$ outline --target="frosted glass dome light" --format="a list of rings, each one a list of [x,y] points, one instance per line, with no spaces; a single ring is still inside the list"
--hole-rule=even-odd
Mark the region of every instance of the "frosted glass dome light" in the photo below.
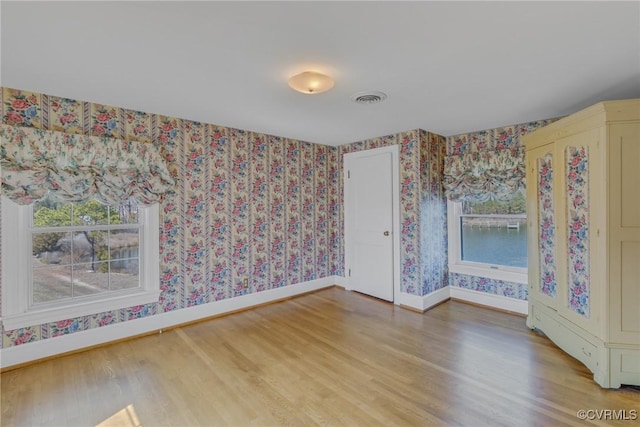
[[[307,94],[316,94],[324,92],[330,89],[334,86],[334,82],[332,78],[323,74],[311,71],[306,71],[291,77],[288,82],[289,86],[296,91]]]

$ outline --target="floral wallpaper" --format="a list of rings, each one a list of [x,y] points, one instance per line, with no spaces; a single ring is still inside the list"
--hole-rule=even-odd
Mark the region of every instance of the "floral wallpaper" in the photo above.
[[[528,133],[532,132],[557,120],[556,118],[519,124],[462,134],[446,137],[447,151],[447,156],[456,156],[468,153],[474,152],[503,150],[508,148],[515,149],[523,148],[520,143],[520,137]]]
[[[542,293],[552,298],[556,297],[556,264],[555,223],[555,212],[553,200],[553,157],[552,153],[548,153],[543,157],[538,160],[537,170],[538,188],[538,239],[540,266],[540,279],[539,288]]]
[[[447,205],[443,181],[444,163],[446,155],[446,139],[442,136],[420,130],[420,167],[421,185],[420,208],[420,240],[422,296],[448,286],[448,266]]]
[[[343,207],[343,154],[388,145],[400,145],[401,225],[401,291],[421,296],[448,285],[464,287],[526,300],[527,286],[447,273],[447,244],[446,203],[443,186],[444,156],[484,150],[518,149],[520,136],[550,122],[542,121],[477,132],[445,138],[422,130],[414,130],[336,147],[332,147],[121,108],[7,88],[0,88],[0,116],[4,124],[145,142],[158,147],[177,186],[169,191],[161,205],[160,256],[161,293],[159,302],[13,330],[2,330],[1,346],[8,347],[121,322],[333,275],[344,276]]]
[[[7,347],[90,329],[214,301],[343,273],[341,199],[341,165],[337,148],[186,120],[7,88],[0,88],[0,115],[4,124],[85,135],[102,136],[152,143],[158,147],[176,184],[167,194],[160,206],[160,261],[161,293],[159,302],[14,330],[2,330],[2,346]]]
[[[588,205],[589,183],[589,159],[587,147],[567,147],[565,152],[566,166],[567,215],[568,285],[569,308],[579,314],[589,318],[589,218]]]
[[[558,119],[547,119],[538,121],[513,125],[446,137],[447,156],[462,156],[471,153],[481,153],[485,151],[492,151],[509,150],[524,157],[524,151],[519,138],[528,133],[536,130],[551,123]],[[514,298],[526,300],[528,296],[527,284],[522,284],[451,273],[449,281],[450,285]]]
[[[496,295],[522,300],[528,300],[528,290],[526,285],[512,282],[454,273],[450,273],[450,279],[449,284],[454,287],[458,287]]]
[[[343,224],[342,199],[343,184],[342,169],[342,156],[347,153],[393,145],[400,145],[400,212],[401,246],[400,251],[401,273],[401,291],[415,295],[424,295],[439,289],[447,285],[447,242],[446,201],[442,184],[442,172],[446,147],[444,137],[421,130],[413,130],[406,132],[358,142],[339,147],[340,165],[339,169],[340,215],[340,224]],[[340,259],[344,260],[344,253],[340,252]],[[344,247],[341,242],[340,249]]]

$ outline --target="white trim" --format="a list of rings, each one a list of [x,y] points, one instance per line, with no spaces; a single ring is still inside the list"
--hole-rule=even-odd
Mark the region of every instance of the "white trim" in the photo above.
[[[454,202],[447,200],[448,247],[448,268],[451,273],[456,273],[524,284],[528,284],[528,269],[487,264],[481,263],[462,261],[460,245],[461,238],[460,233],[460,224],[459,220],[461,213],[461,203]]]
[[[395,181],[392,186],[393,190],[393,204],[392,208],[393,222],[393,228],[394,262],[394,296],[401,294],[400,288],[401,282],[401,260],[400,256],[401,246],[400,239],[401,235],[400,220],[400,193],[401,189],[400,182],[400,170],[399,145],[394,145],[392,153],[392,176]],[[396,301],[394,297],[394,304],[400,305]]]
[[[89,300],[76,301],[63,307],[58,306],[12,315],[2,316],[2,322],[5,330],[12,330],[29,326],[59,321],[118,309],[157,302],[160,294],[160,290],[145,291],[137,289],[132,292],[120,292],[107,298],[103,295],[99,295]]]
[[[159,258],[159,208],[157,204],[146,207],[139,206],[140,223],[140,252],[139,257],[141,266],[140,277],[141,287],[127,291],[99,294],[72,300],[65,300],[31,308],[29,306],[31,288],[30,283],[31,267],[29,263],[31,251],[31,239],[28,231],[31,213],[31,207],[27,205],[21,206],[2,196],[2,266],[2,321],[5,330],[9,330],[104,312],[158,301],[160,293]]]
[[[348,169],[347,160],[356,157],[363,157],[385,153],[390,153],[392,157],[392,209],[393,269],[394,269],[393,276],[393,302],[399,305],[401,276],[400,245],[400,172],[399,145],[391,145],[389,146],[349,153],[345,153],[343,157],[343,173],[344,209],[344,237],[345,259],[345,288],[350,290],[348,274],[348,267],[350,263],[348,247],[349,243],[349,227],[347,222],[348,206],[347,208],[348,188]]]
[[[22,307],[28,307],[28,294],[21,291],[20,283],[24,284],[28,283],[28,273],[29,267],[28,258],[20,255],[31,251],[26,245],[31,244],[23,233],[27,226],[26,222],[28,208],[17,204],[4,196],[2,196],[0,203],[2,203],[2,217],[1,221],[2,227],[2,269],[1,274],[3,319],[13,314],[19,314]],[[15,268],[6,268],[9,266],[15,266]],[[9,284],[17,284],[12,286]]]
[[[485,306],[525,315],[528,315],[528,301],[477,291],[458,287],[450,286],[450,296],[451,298],[470,302]]]
[[[528,285],[528,275],[525,273],[520,273],[512,271],[508,271],[497,269],[496,270],[485,267],[478,267],[470,264],[476,264],[474,263],[459,264],[449,264],[449,272],[492,279]]]
[[[398,298],[398,304],[412,308],[421,311],[425,311],[449,299],[450,295],[449,286],[445,287],[423,296],[418,296],[406,293],[400,293],[400,298]]]
[[[88,330],[11,347],[0,349],[0,368],[4,368],[72,351],[142,334],[157,331],[190,322],[247,308],[266,303],[333,286],[341,279],[333,275],[328,277],[242,296],[164,313]]]
[[[140,231],[140,248],[139,259],[142,264],[140,281],[142,289],[148,293],[157,292],[159,298],[160,290],[160,265],[159,261],[160,255],[160,246],[159,242],[160,238],[159,211],[159,204],[157,203],[146,207],[139,207],[138,211],[139,219],[143,225]],[[156,297],[155,302],[159,299]]]
[[[450,299],[450,285],[440,289],[423,296],[422,301],[423,311],[427,310],[449,299]]]
[[[451,298],[474,303],[488,307],[526,315],[528,312],[528,301],[462,288],[451,286],[447,286],[423,296],[418,296],[405,293],[400,293],[399,304],[421,311],[425,311]]]
[[[346,277],[340,276],[333,276],[334,280],[334,284],[336,285],[344,288],[347,289],[348,282]]]
[[[113,341],[168,328],[222,314],[244,309],[336,285],[342,286],[347,280],[339,275],[324,278],[229,299],[178,310],[89,330],[42,340],[31,343],[0,349],[0,369]],[[450,298],[467,301],[486,306],[527,315],[528,302],[515,299],[452,286],[448,286],[423,296],[400,293],[396,303],[421,311],[424,311]]]
[[[394,302],[397,304],[408,307],[418,310],[423,311],[422,306],[422,297],[415,295],[401,292],[398,298],[396,298]]]

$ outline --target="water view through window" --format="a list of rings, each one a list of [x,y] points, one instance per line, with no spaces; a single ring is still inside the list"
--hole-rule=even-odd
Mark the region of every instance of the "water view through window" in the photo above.
[[[461,260],[466,261],[513,267],[527,268],[527,232],[525,208],[526,204],[523,196],[519,194],[511,202],[504,202],[490,201],[482,203],[464,202],[462,207],[461,224]]]

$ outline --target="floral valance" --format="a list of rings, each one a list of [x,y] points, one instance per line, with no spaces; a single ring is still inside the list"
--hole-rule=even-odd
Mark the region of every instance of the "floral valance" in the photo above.
[[[132,198],[142,205],[149,205],[160,201],[165,193],[174,186],[174,182],[159,152],[152,144],[121,140],[104,137],[77,135],[31,128],[0,125],[0,165],[2,184],[2,193],[18,204],[29,204],[46,196],[49,191],[67,202],[78,202],[93,198],[108,204],[121,203]]]
[[[448,200],[461,201],[466,200],[478,202],[484,202],[491,199],[501,201],[510,201],[519,191],[524,192],[525,174],[524,151],[516,149],[506,149],[497,151],[484,151],[468,153],[458,156],[450,156],[445,159],[444,184]]]

